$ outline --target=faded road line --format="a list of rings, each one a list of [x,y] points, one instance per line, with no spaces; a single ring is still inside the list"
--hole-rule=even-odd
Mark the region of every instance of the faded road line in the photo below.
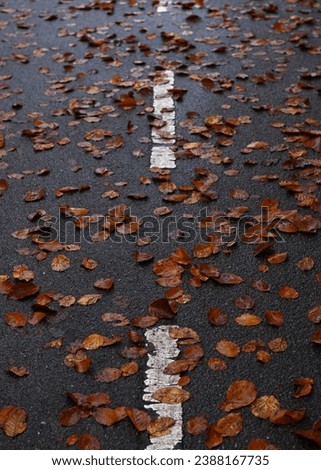
[[[159,0],[159,4],[157,8],[157,12],[160,13],[162,13],[167,12],[169,7],[171,6],[172,0]]]
[[[149,330],[145,334],[146,341],[153,345],[154,351],[148,355],[146,377],[145,384],[146,386],[143,398],[146,403],[145,408],[154,410],[160,417],[171,417],[176,421],[169,434],[163,436],[150,438],[151,443],[146,449],[163,450],[169,450],[174,449],[176,445],[182,441],[183,434],[182,431],[182,404],[165,404],[156,402],[152,397],[153,393],[160,388],[173,386],[179,387],[178,383],[179,375],[168,375],[163,373],[165,366],[178,356],[179,352],[176,341],[169,336],[169,330],[172,326],[160,326]]]
[[[153,102],[154,114],[156,118],[165,122],[166,124],[160,128],[153,127],[152,132],[152,141],[153,145],[151,155],[150,167],[167,168],[176,168],[175,160],[176,160],[174,151],[170,147],[171,144],[175,143],[175,122],[176,118],[174,101],[169,91],[174,86],[175,76],[174,71],[168,70],[166,71],[161,71],[156,78],[156,83],[153,89]]]

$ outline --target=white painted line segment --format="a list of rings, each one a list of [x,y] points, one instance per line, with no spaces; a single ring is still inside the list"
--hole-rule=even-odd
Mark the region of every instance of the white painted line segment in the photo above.
[[[176,116],[175,111],[175,104],[172,96],[168,91],[174,87],[175,77],[175,73],[171,70],[167,70],[159,73],[156,79],[157,81],[153,89],[153,105],[155,117],[165,122],[165,125],[159,129],[155,128],[152,128],[152,141],[153,145],[151,155],[151,167],[166,168],[176,168],[175,155],[169,146],[175,143]]]
[[[169,7],[171,6],[172,0],[159,0],[159,4],[157,8],[157,12],[159,13],[163,13],[167,12]]]
[[[151,443],[146,449],[155,450],[173,450],[177,444],[181,442],[183,437],[182,426],[182,404],[167,404],[159,403],[152,398],[152,394],[160,388],[173,386],[181,388],[178,384],[179,376],[175,375],[168,375],[163,373],[164,368],[179,355],[179,351],[176,340],[172,339],[169,335],[169,330],[173,326],[161,326],[148,330],[145,334],[146,341],[154,346],[154,351],[148,355],[145,385],[145,393],[143,397],[144,401],[150,403],[145,405],[145,408],[154,410],[160,417],[171,417],[176,421],[169,434],[163,436],[150,438]]]

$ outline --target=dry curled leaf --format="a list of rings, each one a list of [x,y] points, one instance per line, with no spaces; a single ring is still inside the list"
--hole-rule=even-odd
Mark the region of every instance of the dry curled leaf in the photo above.
[[[95,280],[94,287],[95,287],[98,289],[99,289],[107,291],[111,290],[114,284],[114,283],[113,279],[107,278],[101,278],[96,281]]]
[[[95,378],[98,382],[102,382],[109,383],[119,379],[122,375],[122,371],[118,368],[113,368],[110,367],[102,369],[95,374]]]
[[[268,310],[264,312],[265,318],[267,323],[273,326],[280,327],[284,324],[284,317],[280,311],[278,310]]]
[[[314,323],[320,323],[321,321],[321,305],[317,305],[313,307],[308,311],[308,315],[307,315],[309,320]]]
[[[95,419],[98,423],[103,425],[106,426],[111,426],[127,417],[126,409],[123,407],[117,407],[113,409],[111,408],[101,407],[103,408],[98,408],[93,415]]]
[[[51,263],[51,267],[53,271],[60,272],[66,271],[71,266],[71,262],[70,258],[65,255],[61,254],[57,254],[53,259]]]
[[[312,257],[304,257],[297,263],[297,267],[302,271],[309,271],[312,269],[313,269],[315,263]]]
[[[94,304],[98,302],[102,297],[102,295],[100,294],[88,294],[81,296],[77,301],[78,304],[85,306]]]
[[[208,359],[208,366],[211,370],[218,371],[226,370],[227,368],[227,366],[224,360],[220,358],[212,357]]]
[[[24,195],[24,200],[27,202],[32,202],[40,200],[44,198],[46,194],[46,192],[44,188],[36,190],[26,192]]]
[[[208,312],[208,319],[210,323],[216,326],[221,326],[226,324],[228,320],[228,317],[226,313],[224,313],[222,309],[216,307],[212,307]]]
[[[225,401],[221,403],[220,408],[225,411],[229,411],[243,407],[249,405],[255,401],[257,395],[257,391],[256,387],[254,383],[245,379],[244,379],[233,382],[227,389]]]
[[[301,422],[304,416],[306,411],[305,408],[302,408],[297,410],[279,409],[275,414],[270,417],[270,421],[274,424],[281,425],[295,424]]]
[[[277,447],[272,444],[268,439],[260,438],[256,438],[258,439],[254,439],[250,440],[247,446],[247,450],[277,450]]]
[[[30,374],[30,372],[24,367],[20,367],[14,366],[8,369],[7,368],[7,372],[17,377],[24,377]]]
[[[104,347],[112,345],[117,343],[121,341],[121,336],[117,336],[109,338],[105,336],[98,334],[95,333],[90,335],[82,342],[82,347],[87,350],[95,350],[101,347]]]
[[[300,378],[294,379],[294,385],[296,386],[296,390],[294,394],[293,393],[294,398],[300,398],[309,395],[312,391],[313,386],[315,381],[311,378],[306,378],[302,377]]]

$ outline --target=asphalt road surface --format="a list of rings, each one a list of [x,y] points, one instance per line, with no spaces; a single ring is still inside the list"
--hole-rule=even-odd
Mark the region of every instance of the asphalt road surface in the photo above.
[[[314,449],[321,445],[320,417],[321,315],[320,203],[321,129],[320,100],[321,11],[319,2],[294,0],[266,2],[181,1],[18,0],[0,2],[0,210],[1,216],[0,255],[0,449],[289,449]]]

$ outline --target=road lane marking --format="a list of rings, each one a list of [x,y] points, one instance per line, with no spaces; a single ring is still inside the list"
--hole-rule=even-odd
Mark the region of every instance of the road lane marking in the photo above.
[[[159,13],[163,13],[167,12],[169,7],[171,6],[172,2],[172,0],[159,0],[159,4],[157,8],[157,12]]]
[[[176,160],[174,151],[170,147],[170,145],[175,143],[175,133],[176,123],[175,104],[172,96],[168,91],[174,87],[175,77],[175,73],[171,70],[160,71],[157,77],[158,83],[155,84],[153,90],[153,105],[155,117],[167,123],[160,129],[153,127],[151,136],[153,145],[152,147],[151,156],[150,167],[167,168],[176,168],[175,160]],[[166,134],[166,137],[162,136],[162,133]]]
[[[172,339],[169,334],[169,329],[174,327],[164,325],[148,330],[145,334],[146,341],[154,346],[154,350],[148,355],[145,386],[146,384],[145,393],[142,397],[146,403],[144,408],[154,410],[159,417],[172,417],[175,421],[175,425],[171,428],[171,432],[164,436],[150,438],[151,444],[146,448],[150,450],[171,450],[182,441],[183,434],[182,429],[182,404],[167,404],[159,403],[152,398],[152,394],[160,388],[173,386],[181,388],[178,384],[179,375],[172,375],[164,374],[163,370],[168,364],[178,356],[180,352],[177,346],[176,340]]]

